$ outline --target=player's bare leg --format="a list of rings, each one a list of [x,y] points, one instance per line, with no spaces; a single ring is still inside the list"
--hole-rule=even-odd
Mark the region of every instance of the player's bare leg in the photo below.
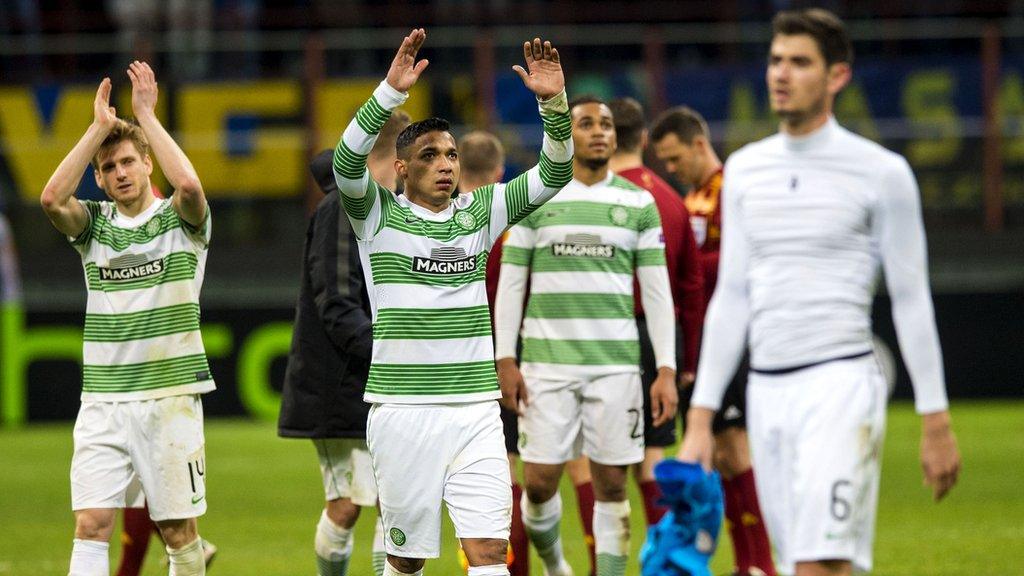
[[[522,507],[523,513],[523,523],[527,533],[543,562],[549,576],[571,575],[572,573],[562,551],[560,532],[560,522],[562,514],[562,504],[558,492],[558,484],[564,468],[564,464],[541,464],[525,462],[524,467],[525,500]]]
[[[195,518],[164,520],[156,522],[166,546],[169,559],[169,576],[200,576],[205,574],[205,566],[203,546],[197,531],[197,522]]]
[[[117,509],[84,509],[75,511],[75,537],[70,564],[69,576],[109,576],[109,541],[113,532]]]
[[[851,562],[847,560],[819,560],[821,561],[803,562],[796,562],[795,576],[848,576],[852,575],[853,571]]]
[[[630,535],[629,530],[630,508],[626,492],[626,484],[628,476],[628,466],[606,465],[591,461],[595,500],[594,515],[594,532],[598,574],[612,576],[624,576],[628,559]]]
[[[747,431],[741,428],[733,427],[726,429],[715,435],[714,466],[725,480],[730,480],[752,468]]]
[[[469,564],[468,576],[508,576],[509,572],[506,562],[508,546],[508,541],[503,539],[485,538],[465,538],[460,540]]]
[[[318,523],[314,542],[319,576],[347,575],[349,561],[353,547],[352,529],[359,516],[360,507],[354,504],[350,498],[338,498],[326,501],[325,508]]]

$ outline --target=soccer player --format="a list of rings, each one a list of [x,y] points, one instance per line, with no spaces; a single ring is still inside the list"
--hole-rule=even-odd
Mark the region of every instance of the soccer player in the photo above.
[[[691,187],[684,200],[689,212],[703,267],[706,299],[710,300],[717,280],[721,237],[721,213],[722,163],[711,144],[708,125],[700,114],[684,105],[667,110],[655,120],[652,130],[652,139],[656,156],[679,181]],[[723,408],[716,412],[712,427],[715,438],[714,465],[722,477],[727,523],[732,543],[737,575],[761,572],[770,576],[775,573],[770,546],[759,505],[751,461],[748,435],[746,429],[746,370],[741,368],[730,381],[723,399]]]
[[[679,384],[687,389],[692,384],[697,362],[699,336],[705,310],[703,272],[688,213],[678,193],[653,171],[643,165],[643,156],[648,140],[643,108],[637,100],[628,97],[615,99],[609,103],[614,119],[618,147],[609,162],[610,168],[620,176],[649,191],[655,200],[665,236],[666,263],[673,297],[677,334],[682,340],[682,359],[677,349],[677,363],[684,368],[680,371]],[[656,502],[661,495],[653,473],[654,465],[664,458],[664,448],[676,443],[675,417],[658,428],[653,426],[649,402],[644,401],[645,449],[643,462],[632,468],[642,494],[648,526],[655,524],[666,510]],[[640,336],[642,369],[641,374],[646,393],[654,379],[655,368],[653,352],[649,339],[645,338],[646,322],[640,299],[634,295]]]
[[[679,460],[699,461],[708,468],[713,459],[712,419],[749,338],[748,427],[758,490],[781,573],[801,576],[846,574],[870,570],[886,403],[886,385],[872,354],[870,310],[879,264],[884,271],[900,345],[915,391],[916,410],[922,415],[921,455],[925,479],[939,500],[956,484],[960,460],[948,410],[941,357],[929,287],[925,237],[918,191],[912,171],[904,158],[840,127],[832,116],[834,97],[851,79],[852,48],[843,22],[826,10],[781,11],[775,18],[766,77],[772,110],[780,117],[780,133],[740,149],[730,157],[724,170],[722,250],[718,285],[709,309],[694,395]]]
[[[558,485],[565,463],[583,454],[589,458],[595,498],[593,521],[598,575],[624,575],[629,546],[629,505],[626,495],[627,466],[643,461],[643,406],[639,367],[639,348],[633,297],[633,277],[638,276],[644,308],[650,312],[648,328],[655,352],[658,375],[650,391],[655,426],[674,417],[677,402],[674,317],[659,215],[652,195],[610,172],[608,161],[616,147],[612,113],[602,101],[587,97],[571,103],[575,178],[558,197],[511,229],[505,244],[495,312],[496,357],[505,407],[520,410],[520,452],[524,463],[526,499],[523,512],[526,530],[551,576],[572,573],[563,555],[559,533],[561,508]],[[522,326],[522,372],[516,364],[516,340]],[[528,275],[531,287],[524,318],[523,305]]]
[[[119,119],[109,103],[112,82],[106,77],[97,88],[93,123],[56,169],[41,194],[41,205],[54,226],[67,237],[82,256],[88,293],[84,333],[82,402],[74,432],[75,447],[71,465],[72,503],[76,524],[70,567],[71,576],[109,575],[108,547],[117,509],[136,503],[144,489],[152,519],[157,523],[168,551],[172,576],[205,574],[202,546],[195,519],[206,511],[205,460],[201,394],[215,389],[199,332],[199,295],[205,268],[211,226],[209,210],[199,178],[187,157],[159,122],[154,111],[158,94],[154,73],[147,63],[135,61],[127,69],[132,85],[132,107],[138,126]],[[91,162],[96,183],[111,201],[80,201],[73,196],[83,172]],[[157,200],[150,191],[150,178],[153,169],[150,148],[175,192],[170,199]]]
[[[304,249],[303,268],[292,341],[283,387],[277,434],[286,438],[311,438],[318,454],[326,502],[318,522],[314,542],[318,576],[346,576],[354,542],[353,528],[363,507],[376,507],[377,489],[365,440],[368,405],[362,400],[371,360],[372,328],[369,302],[356,238],[342,210],[332,167],[333,150],[324,150],[310,162],[311,173],[325,195],[309,222]],[[408,115],[397,109],[383,127],[366,161],[373,178],[389,189],[395,189],[395,142],[399,133],[411,123]],[[372,553],[373,572],[380,576],[384,565],[383,532],[377,520]]]
[[[525,217],[557,193],[572,177],[572,147],[559,51],[539,39],[523,44],[527,67],[514,66],[526,86],[537,96],[545,131],[539,165],[503,184],[493,184],[453,198],[460,176],[459,155],[447,122],[436,117],[413,123],[398,136],[396,170],[406,189],[397,197],[367,175],[365,159],[390,111],[401,105],[429,61],[415,59],[427,33],[418,28],[405,37],[387,75],[344,132],[335,153],[334,168],[342,204],[357,236],[371,305],[374,345],[364,400],[372,403],[367,424],[367,441],[378,486],[388,557],[383,574],[421,574],[425,559],[439,556],[441,502],[445,501],[468,560],[470,576],[508,575],[506,560],[510,522],[511,485],[500,420],[490,321],[484,282],[487,253],[506,228]]]

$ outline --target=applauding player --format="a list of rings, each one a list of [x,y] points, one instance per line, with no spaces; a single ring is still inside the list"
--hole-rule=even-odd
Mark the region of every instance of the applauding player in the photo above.
[[[539,39],[523,44],[527,68],[513,67],[537,98],[546,131],[538,165],[504,184],[488,185],[453,198],[461,174],[458,151],[447,122],[436,117],[413,123],[398,136],[396,170],[406,189],[400,197],[376,183],[366,171],[366,156],[393,109],[401,105],[429,61],[416,59],[427,33],[418,28],[405,37],[386,77],[346,129],[335,151],[334,170],[343,205],[358,239],[371,307],[374,344],[365,397],[372,405],[367,425],[367,441],[378,486],[388,557],[383,574],[420,574],[425,560],[440,553],[440,508],[445,500],[470,566],[470,576],[507,575],[506,556],[510,524],[511,483],[496,399],[500,396],[494,369],[490,319],[484,280],[488,252],[500,234],[552,197],[572,178],[572,155],[568,109],[558,51]]]

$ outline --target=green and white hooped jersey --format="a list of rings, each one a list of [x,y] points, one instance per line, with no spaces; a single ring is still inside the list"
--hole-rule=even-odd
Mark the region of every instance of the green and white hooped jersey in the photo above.
[[[639,371],[639,348],[634,299],[634,273],[640,276],[642,289],[646,283],[643,267],[665,269],[664,240],[659,213],[651,193],[610,172],[605,181],[588,186],[575,179],[553,200],[511,229],[503,245],[502,275],[515,276],[529,274],[530,290],[521,329],[523,374],[540,378],[573,379]],[[514,350],[519,316],[514,314],[514,326],[506,327],[505,302],[499,302],[497,316],[499,353],[502,349]],[[497,299],[508,298],[511,307],[522,301],[522,284],[510,294],[501,285]],[[657,302],[671,316],[671,296],[661,295]],[[657,274],[656,281],[664,283],[661,292],[668,292],[667,275]]]
[[[83,401],[121,401],[155,399],[169,396],[210,392],[215,389],[200,333],[199,297],[203,279],[211,226],[208,207],[205,222],[198,230],[181,219],[173,208],[170,198],[155,202],[134,219],[118,214],[113,202],[82,201],[90,216],[89,225],[83,233],[70,241],[82,256],[88,295],[83,341]]]
[[[346,129],[335,151],[334,170],[342,201],[357,236],[373,317],[373,356],[364,398],[367,402],[427,404],[472,402],[499,398],[493,352],[492,333],[485,286],[486,263],[491,246],[509,225],[516,223],[557,193],[572,178],[572,143],[567,101],[564,93],[539,104],[545,132],[539,164],[505,184],[489,185],[459,196],[443,211],[435,214],[376,184],[366,172],[366,157],[387,117],[408,98],[382,82]]]

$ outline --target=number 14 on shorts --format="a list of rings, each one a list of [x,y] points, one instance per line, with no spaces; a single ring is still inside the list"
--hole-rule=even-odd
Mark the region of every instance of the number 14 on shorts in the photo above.
[[[199,503],[205,499],[205,452],[204,447],[202,447],[188,457],[187,464],[190,486],[192,494],[191,501],[194,505]]]

